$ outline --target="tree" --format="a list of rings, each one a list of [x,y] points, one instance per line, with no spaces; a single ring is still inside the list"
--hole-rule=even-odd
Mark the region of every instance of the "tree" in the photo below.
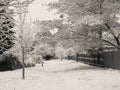
[[[51,31],[46,30],[42,30],[40,31],[37,33],[36,33],[35,37],[35,41],[40,44],[48,44],[52,47],[55,47],[57,43],[57,41],[54,36],[49,32]]]
[[[23,63],[23,67],[22,78],[25,79],[25,49],[26,45],[25,40],[26,42],[25,38],[24,29],[25,29],[26,21],[26,15],[28,12],[28,5],[32,3],[34,0],[23,0],[25,1],[19,0],[15,0],[10,4],[14,7],[14,11],[16,12],[14,12],[18,19],[18,22],[16,18],[17,23],[16,21],[17,25],[16,23],[16,29],[19,30],[19,35],[18,40],[20,44],[21,52],[22,59]],[[30,28],[29,29],[30,31]]]
[[[120,2],[119,0],[73,0],[59,0],[59,2],[55,3],[49,3],[50,9],[57,8],[59,12],[57,13],[67,14],[68,16],[68,20],[67,20],[70,25],[74,27],[71,28],[74,28],[74,31],[78,32],[79,30],[80,34],[78,34],[86,37],[87,35],[88,39],[88,42],[93,33],[94,35],[94,33],[96,34],[94,38],[92,37],[94,39],[99,40],[99,42],[100,42],[98,47],[101,48],[102,44],[102,41],[106,42],[111,45],[117,48],[118,50],[120,47],[120,42],[119,38],[120,34],[120,31],[117,30],[120,26],[118,21]],[[114,41],[112,43],[109,39],[109,37],[105,37],[104,39],[104,33],[106,33],[110,34],[113,38]],[[86,28],[86,24],[88,27],[90,28]],[[113,43],[114,42],[116,43]]]
[[[1,1],[0,2],[0,54],[4,54],[2,53],[4,52],[11,48],[12,46],[13,48],[14,42],[14,33],[13,29],[14,25],[14,19],[12,18],[13,12],[13,11],[8,8],[10,4],[10,1],[8,0],[9,1],[3,0]]]
[[[44,43],[48,44],[52,47],[55,47],[58,41],[58,38],[55,36],[58,31],[59,31],[58,28],[61,22],[60,20],[54,20],[54,22],[51,21],[53,20],[48,20],[46,21],[38,21],[34,22],[36,23],[37,26],[38,24],[39,29],[38,27],[39,31],[35,34],[36,40],[38,43]],[[57,29],[56,30],[56,31],[53,30]],[[54,31],[53,33],[51,32]]]
[[[24,69],[25,65],[24,61],[25,57],[25,45],[27,45],[23,43],[25,43],[24,34],[23,36],[24,32],[23,34],[24,23],[26,25],[25,21],[26,13],[28,12],[27,8],[30,3],[32,3],[33,0],[1,0],[0,3],[0,54],[1,54],[5,51],[6,51],[11,48],[15,43],[16,45],[16,41],[14,40],[17,40],[21,42],[19,42],[21,46],[21,48],[20,46],[22,52],[23,68],[23,72],[22,74],[24,80],[25,77],[25,71]],[[15,39],[13,29],[13,27],[15,31],[16,30],[15,32],[18,34],[17,30],[18,28],[20,33],[19,36],[19,40],[18,40],[17,36]],[[19,17],[19,22],[17,22],[17,18],[16,20],[15,16]],[[29,29],[30,31],[30,28]]]

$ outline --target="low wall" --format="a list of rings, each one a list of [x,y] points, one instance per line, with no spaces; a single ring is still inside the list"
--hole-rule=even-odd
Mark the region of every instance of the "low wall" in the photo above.
[[[120,51],[110,51],[108,52],[104,52],[103,55],[103,62],[106,67],[108,67],[116,69],[120,69]]]

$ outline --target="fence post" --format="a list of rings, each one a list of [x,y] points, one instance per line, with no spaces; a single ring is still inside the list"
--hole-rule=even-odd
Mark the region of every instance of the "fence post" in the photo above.
[[[76,60],[78,63],[78,54],[76,54]]]

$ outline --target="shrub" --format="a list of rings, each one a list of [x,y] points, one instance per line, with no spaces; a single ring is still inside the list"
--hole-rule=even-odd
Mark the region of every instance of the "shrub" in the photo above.
[[[43,62],[44,61],[41,55],[31,55],[32,58],[34,63],[39,64]]]
[[[42,44],[37,46],[33,49],[35,50],[32,52],[36,55],[42,55],[43,56],[48,54],[52,54],[51,49],[52,48],[48,45],[46,44]]]
[[[22,68],[23,65],[20,59],[21,58],[19,58],[15,55],[11,53],[6,53],[0,56],[0,71],[14,70],[17,69]],[[28,59],[25,59],[25,67],[31,67],[36,65],[34,64],[36,63],[32,62],[32,58],[31,61],[28,57]]]
[[[65,52],[65,48],[61,47],[56,47],[55,51],[56,57],[58,57],[60,59],[65,59],[66,55],[67,56]]]
[[[44,64],[44,60],[43,60],[42,56],[38,56],[36,60],[36,63],[39,64]]]
[[[20,62],[18,57],[12,54],[3,54],[0,58],[0,71],[13,70],[20,68],[22,68],[22,66],[21,62]]]
[[[56,57],[53,55],[47,54],[49,55],[45,55],[44,54],[43,59],[47,60],[54,59]]]
[[[74,60],[75,60],[76,54],[74,49],[72,48],[68,48],[66,51],[66,52],[67,59],[71,60],[69,59]]]
[[[25,67],[31,67],[35,66],[35,61],[30,57],[28,58],[26,58],[25,61]]]

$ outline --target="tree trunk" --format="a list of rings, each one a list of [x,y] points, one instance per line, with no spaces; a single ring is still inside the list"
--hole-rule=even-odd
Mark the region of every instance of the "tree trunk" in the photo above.
[[[102,39],[102,29],[100,29],[99,34],[100,42],[98,50],[99,50],[98,55],[97,65],[98,64],[100,64],[101,60],[100,61],[101,55],[100,51],[101,53],[102,51],[102,47],[103,49],[102,42],[103,42]]]
[[[23,65],[22,78],[23,79],[25,79],[25,56],[24,47],[22,47],[22,55]]]

